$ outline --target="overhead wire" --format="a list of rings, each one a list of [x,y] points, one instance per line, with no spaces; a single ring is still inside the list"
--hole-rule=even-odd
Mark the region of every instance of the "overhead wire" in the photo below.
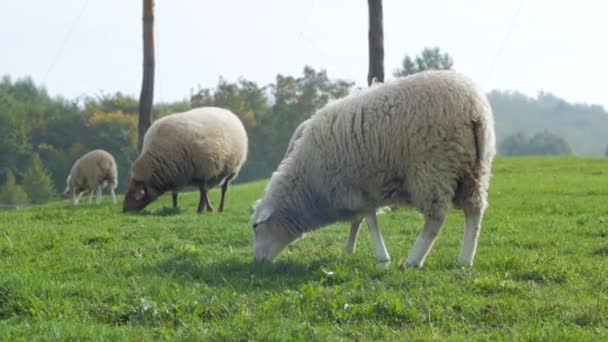
[[[90,0],[84,0],[83,5],[78,13],[76,17],[73,21],[60,44],[59,48],[57,52],[51,62],[43,78],[43,84],[46,84],[49,75],[61,57],[65,48],[67,45],[72,35],[80,21],[88,6]]]
[[[493,77],[494,70],[499,60],[502,55],[509,40],[513,31],[518,18],[522,10],[525,0],[520,0],[519,4],[517,8],[512,17],[506,33],[501,42],[498,49],[491,62],[490,67],[488,73],[484,82],[484,86],[488,86],[489,80],[490,82],[492,75]]]

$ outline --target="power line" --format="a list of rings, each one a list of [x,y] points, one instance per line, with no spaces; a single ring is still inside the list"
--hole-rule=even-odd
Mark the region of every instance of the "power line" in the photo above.
[[[43,79],[43,84],[46,84],[47,79],[50,73],[56,64],[59,60],[72,34],[75,30],[80,20],[89,4],[90,0],[84,0],[84,3],[80,11],[77,16],[72,23],[68,31],[64,37],[56,54],[48,68]]]
[[[487,86],[493,74],[496,65],[499,59],[503,53],[506,45],[511,35],[518,17],[523,7],[524,1],[525,0],[521,0],[519,4],[517,9],[512,18],[506,34],[501,43],[497,52],[492,61],[488,74],[484,83],[484,86]]]

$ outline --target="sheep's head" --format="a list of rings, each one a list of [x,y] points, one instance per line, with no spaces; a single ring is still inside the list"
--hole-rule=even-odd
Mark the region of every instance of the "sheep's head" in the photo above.
[[[70,184],[71,176],[72,175],[68,175],[67,179],[66,180],[66,187],[63,193],[63,196],[66,197],[69,195],[72,189],[71,182]]]
[[[277,255],[290,243],[296,240],[297,237],[293,236],[278,215],[275,215],[274,209],[263,202],[259,202],[256,206],[255,210],[251,218],[251,221],[254,232],[254,250],[256,262],[272,262]]]
[[[131,182],[125,196],[123,204],[123,212],[130,212],[139,211],[146,207],[150,203],[155,200],[159,196],[154,192],[150,191],[146,185],[143,181],[131,180]]]

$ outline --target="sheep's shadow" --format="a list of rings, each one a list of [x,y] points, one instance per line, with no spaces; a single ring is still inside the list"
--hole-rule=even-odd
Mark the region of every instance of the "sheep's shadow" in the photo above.
[[[202,283],[211,287],[228,287],[239,292],[248,292],[260,290],[269,291],[281,291],[287,288],[293,289],[298,288],[303,284],[308,282],[322,279],[324,275],[323,266],[332,263],[333,259],[323,258],[308,264],[299,263],[288,260],[275,262],[271,264],[265,263],[258,263],[254,261],[245,261],[235,258],[209,264],[204,264],[199,258],[192,256],[178,255],[162,262],[153,267],[154,271],[166,277],[172,277],[175,281],[187,283],[193,282]]]

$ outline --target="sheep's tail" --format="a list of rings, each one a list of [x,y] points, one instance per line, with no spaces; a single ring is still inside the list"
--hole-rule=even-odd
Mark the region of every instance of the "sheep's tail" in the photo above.
[[[476,157],[476,164],[482,168],[489,167],[495,155],[495,147],[494,124],[493,116],[491,108],[488,103],[483,103],[478,110],[481,115],[471,121],[473,134]]]

